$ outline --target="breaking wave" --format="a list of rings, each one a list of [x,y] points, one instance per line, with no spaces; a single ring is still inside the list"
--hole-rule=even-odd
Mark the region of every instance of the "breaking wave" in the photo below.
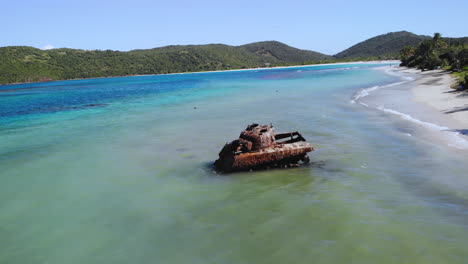
[[[357,92],[352,96],[351,103],[355,103],[358,102],[362,105],[366,106],[367,107],[368,105],[358,101],[361,99],[368,96],[372,92],[380,89],[394,86],[403,84],[414,80],[414,78],[396,73],[391,69],[386,68],[388,69],[385,69],[385,72],[390,75],[397,76],[404,80],[404,81],[397,82],[386,85],[380,86],[375,86],[367,88],[365,88]]]
[[[420,120],[411,116],[411,115],[396,111],[396,110],[389,109],[379,105],[376,109],[391,114],[398,116],[403,119],[411,122],[431,130],[434,131],[440,132],[442,137],[451,142],[448,146],[454,147],[460,149],[468,149],[468,141],[463,138],[459,132],[451,130],[450,128],[432,123]],[[366,107],[370,106],[360,100],[368,96],[373,92],[377,90],[385,88],[403,84],[414,80],[415,79],[409,76],[405,76],[392,70],[388,68],[384,70],[387,74],[400,77],[402,81],[393,83],[386,85],[369,87],[358,91],[352,96],[351,103],[358,103]],[[411,134],[407,134],[408,136],[412,136]]]
[[[451,142],[448,146],[454,147],[460,149],[468,149],[468,141],[461,137],[461,133],[454,131],[447,127],[424,121],[417,119],[407,114],[399,112],[395,110],[390,109],[380,106],[376,108],[382,111],[388,113],[399,116],[403,119],[414,123],[434,131],[438,131],[442,133],[445,138]]]
[[[382,86],[375,86],[363,89],[357,92],[352,96],[351,103],[355,103],[359,101],[361,99],[367,96],[372,92],[380,89],[389,87],[403,84],[409,82],[413,80],[413,78],[409,77],[406,78],[411,78],[404,81],[394,83]],[[366,105],[367,104],[361,103],[362,105]]]
[[[383,88],[380,86],[374,86],[372,87],[363,89],[355,93],[352,98],[350,102],[352,103],[356,103],[358,100],[367,96],[371,93],[370,92],[374,91],[380,88]]]

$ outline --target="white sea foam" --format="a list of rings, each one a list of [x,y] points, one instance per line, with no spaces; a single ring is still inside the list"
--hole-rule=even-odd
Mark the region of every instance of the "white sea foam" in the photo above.
[[[445,139],[449,140],[448,146],[454,147],[460,149],[468,149],[468,141],[461,137],[459,133],[451,130],[447,127],[424,121],[417,119],[407,114],[399,112],[395,110],[389,109],[379,105],[378,109],[384,112],[399,116],[403,119],[417,124],[431,130],[441,132]]]
[[[342,68],[343,69],[351,69],[364,68],[369,66],[354,66],[350,67]]]
[[[369,107],[366,103],[360,102],[359,101],[360,104],[366,107]]]
[[[357,92],[352,98],[351,103],[356,103],[358,100],[367,96],[371,93],[370,92],[374,91],[382,87],[380,86],[374,86],[372,87],[363,89]]]
[[[398,82],[382,86],[375,86],[368,88],[363,89],[355,93],[350,102],[352,103],[356,103],[359,100],[369,95],[370,95],[371,92],[384,88],[398,85],[403,84],[410,81],[401,81],[403,82]],[[364,104],[365,105],[367,106],[368,105]],[[361,104],[363,104],[362,102]]]
[[[400,72],[395,71],[393,68],[386,68],[385,71],[386,74],[399,77],[405,80],[410,81],[414,80],[414,78],[409,76],[407,76]]]
[[[419,125],[426,128],[436,132],[439,132],[443,138],[449,142],[448,145],[449,146],[460,149],[468,149],[468,141],[463,138],[460,133],[454,131],[447,127],[424,121],[415,118],[410,115],[380,106],[377,109],[384,112],[398,116],[403,119]],[[379,86],[375,86],[363,89],[355,93],[352,98],[350,102],[353,103],[358,103],[366,107],[370,106],[360,100],[368,96],[373,92],[377,90],[385,88],[403,84],[415,80],[415,78],[408,76],[406,76],[399,72],[397,72],[390,68],[383,68],[383,67],[379,70],[384,70],[388,74],[400,77],[403,81],[392,83],[387,85]],[[408,136],[412,136],[413,134],[403,133]]]
[[[400,74],[401,73],[396,73],[393,69],[384,67],[386,68],[379,68],[380,70],[384,69],[386,73],[390,75],[397,76],[403,79],[404,81],[397,82],[386,85],[380,86],[375,86],[367,88],[365,88],[355,93],[350,102],[355,103],[359,100],[367,96],[372,92],[380,89],[394,86],[403,84],[414,80],[414,78]],[[368,107],[368,105],[366,104],[361,103],[361,105]]]

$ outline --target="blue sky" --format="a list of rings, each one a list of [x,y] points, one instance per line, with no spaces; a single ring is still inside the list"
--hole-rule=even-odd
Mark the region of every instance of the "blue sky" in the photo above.
[[[237,0],[233,1],[212,0],[184,1],[134,0],[130,1],[112,0],[70,0],[3,0],[0,18],[0,46],[23,45],[38,47],[64,47],[86,49],[102,49],[125,50],[150,48],[176,44],[196,44],[219,43],[237,45],[266,40],[277,40],[295,47],[317,51],[329,54],[334,54],[370,37],[389,32],[405,30],[420,34],[431,35],[435,32],[440,32],[444,36],[459,37],[468,35],[468,25],[466,16],[468,9],[468,0],[440,1],[431,0],[347,1],[332,0],[314,1],[290,0],[274,1]]]

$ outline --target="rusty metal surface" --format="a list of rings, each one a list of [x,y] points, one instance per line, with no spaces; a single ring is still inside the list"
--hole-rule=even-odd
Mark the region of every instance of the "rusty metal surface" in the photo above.
[[[286,144],[282,146],[268,148],[262,150],[244,153],[239,154],[234,156],[234,160],[232,166],[233,169],[247,169],[255,167],[263,164],[273,166],[277,163],[286,160],[294,163],[297,162],[309,152],[313,150],[313,147],[309,143],[305,142],[297,143]]]
[[[241,132],[239,138],[247,141],[252,142],[252,150],[257,150],[273,146],[275,142],[275,131],[273,126],[253,124],[248,126],[245,130]]]
[[[219,154],[219,159],[214,163],[218,170],[227,171],[246,170],[258,168],[273,167],[281,167],[290,164],[296,164],[300,161],[308,161],[307,153],[314,150],[311,144],[306,141],[299,132],[292,132],[277,134],[272,126],[253,124],[247,127],[241,134],[239,139],[227,143]]]

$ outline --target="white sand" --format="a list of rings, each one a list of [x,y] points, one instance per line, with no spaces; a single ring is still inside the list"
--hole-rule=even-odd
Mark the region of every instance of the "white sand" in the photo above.
[[[380,70],[383,70],[389,74],[403,77],[402,81],[394,84],[373,87],[362,90],[355,94],[351,102],[356,102],[366,107],[379,110],[404,122],[408,122],[415,125],[414,130],[415,136],[437,146],[448,146],[464,152],[468,151],[468,93],[458,92],[451,88],[454,80],[450,73],[439,70],[422,72],[419,70],[400,67],[381,67]]]
[[[455,120],[467,130],[465,134],[468,134],[468,93],[456,92],[451,86],[455,81],[449,73],[439,70],[432,71],[420,72],[419,74],[425,77],[416,81],[416,86],[411,90],[414,96],[413,100],[417,102],[423,103],[444,114],[449,118]]]

